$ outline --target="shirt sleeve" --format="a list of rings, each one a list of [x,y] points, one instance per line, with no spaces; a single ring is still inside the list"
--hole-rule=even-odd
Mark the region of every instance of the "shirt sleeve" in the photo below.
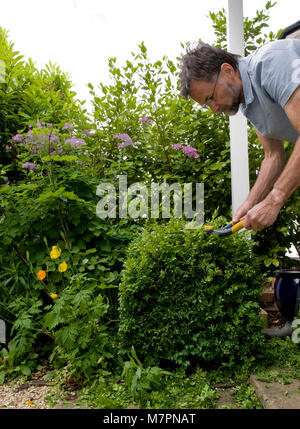
[[[267,92],[269,96],[283,108],[293,93],[300,84],[300,40],[295,40],[291,39],[289,40],[279,41],[274,43],[271,49],[269,49],[260,57],[261,75],[261,87]]]

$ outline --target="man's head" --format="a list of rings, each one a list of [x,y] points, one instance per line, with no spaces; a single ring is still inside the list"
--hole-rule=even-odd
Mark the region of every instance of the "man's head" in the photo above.
[[[237,113],[239,106],[244,100],[242,83],[238,68],[238,56],[227,52],[221,49],[199,42],[195,48],[188,48],[187,53],[183,56],[181,64],[180,76],[181,94],[187,98],[191,98],[201,105],[206,105],[210,107],[213,113],[220,112],[230,115]]]

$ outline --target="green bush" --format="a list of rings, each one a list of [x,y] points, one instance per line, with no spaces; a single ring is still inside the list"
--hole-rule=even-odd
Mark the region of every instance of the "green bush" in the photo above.
[[[258,301],[261,294],[261,277],[256,260],[252,254],[253,244],[244,232],[221,238],[213,234],[209,236],[202,230],[193,230],[182,232],[183,224],[182,220],[173,220],[166,226],[156,226],[146,229],[130,244],[120,286],[120,325],[119,332],[122,352],[128,352],[133,345],[142,360],[151,359],[154,364],[174,363],[181,366],[188,366],[191,361],[221,365],[231,365],[239,362],[256,351],[262,343],[261,326]],[[224,224],[224,219],[218,218],[216,225]]]

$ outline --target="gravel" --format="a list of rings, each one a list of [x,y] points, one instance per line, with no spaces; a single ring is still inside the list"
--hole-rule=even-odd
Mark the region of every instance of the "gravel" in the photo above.
[[[22,376],[16,378],[10,381],[0,385],[0,409],[54,409],[79,408],[84,409],[89,408],[87,404],[79,401],[79,393],[80,387],[72,377],[66,377],[62,374],[63,383],[55,382],[48,379],[47,374],[48,369],[45,367],[40,371],[38,371],[26,378]]]
[[[47,402],[46,397],[50,395],[53,390],[53,385],[44,379],[45,375],[44,371],[38,371],[26,381],[24,377],[19,377],[10,382],[0,385],[0,409],[48,409],[53,408]]]

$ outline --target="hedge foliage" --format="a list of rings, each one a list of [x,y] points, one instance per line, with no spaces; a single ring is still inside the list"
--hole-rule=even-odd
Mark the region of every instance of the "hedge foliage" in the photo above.
[[[147,229],[130,244],[120,287],[120,325],[119,332],[122,351],[128,352],[133,345],[140,358],[153,360],[156,365],[166,361],[186,366],[196,357],[198,362],[230,365],[239,362],[257,351],[262,343],[261,326],[258,301],[261,294],[261,279],[256,258],[252,254],[253,244],[245,232],[222,238],[214,234],[209,236],[203,231],[187,230],[182,234],[183,222],[175,219],[166,226],[158,225]],[[219,218],[213,224],[221,226],[224,219]]]

